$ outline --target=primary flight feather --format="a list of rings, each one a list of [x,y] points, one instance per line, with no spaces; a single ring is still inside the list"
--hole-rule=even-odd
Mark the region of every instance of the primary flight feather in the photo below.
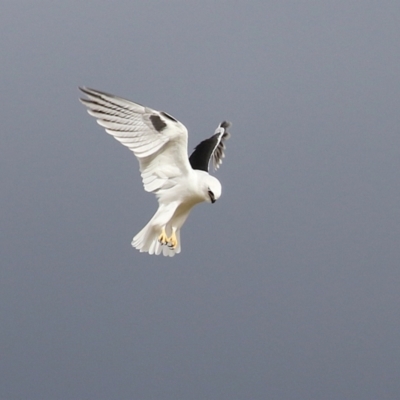
[[[211,160],[215,169],[218,169],[224,156],[225,142],[230,136],[227,130],[231,124],[225,121],[220,124],[213,135],[199,144],[189,158],[187,150],[188,132],[184,125],[167,113],[155,110],[116,96],[89,88],[83,87],[79,89],[88,97],[80,100],[87,108],[88,113],[97,119],[98,124],[104,127],[106,131],[132,151],[138,159],[143,183],[145,190],[156,195],[159,205],[158,209],[146,226],[133,238],[132,245],[141,252],[167,256],[173,256],[181,251],[180,230],[193,207],[203,201],[213,203],[221,196],[221,183],[208,173]]]

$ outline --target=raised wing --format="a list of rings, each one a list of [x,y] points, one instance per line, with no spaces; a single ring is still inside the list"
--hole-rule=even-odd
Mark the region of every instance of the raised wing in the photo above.
[[[167,113],[155,110],[116,96],[89,88],[83,87],[79,89],[88,97],[80,100],[88,109],[88,113],[97,119],[98,124],[104,127],[106,131],[132,151],[139,161],[145,191],[155,192],[164,186],[169,179],[186,173],[191,168],[187,158],[187,130],[185,126]]]
[[[198,144],[195,148],[189,159],[190,164],[193,169],[202,170],[208,172],[209,170],[209,166],[211,159],[213,164],[214,170],[217,170],[222,163],[222,160],[225,156],[224,152],[225,148],[225,141],[231,136],[227,130],[231,125],[228,121],[223,121],[218,127],[215,132],[214,135]]]

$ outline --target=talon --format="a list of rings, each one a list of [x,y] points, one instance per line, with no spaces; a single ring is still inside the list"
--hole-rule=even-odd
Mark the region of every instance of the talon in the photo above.
[[[165,245],[169,243],[169,240],[167,236],[164,228],[163,228],[161,233],[158,239],[159,242],[163,245]]]
[[[173,231],[171,236],[172,237],[168,238],[168,247],[172,249],[175,249],[177,247],[178,243],[177,238],[175,232],[176,231]]]

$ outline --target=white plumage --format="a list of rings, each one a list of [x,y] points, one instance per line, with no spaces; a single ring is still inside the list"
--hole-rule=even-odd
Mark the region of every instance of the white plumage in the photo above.
[[[132,246],[144,253],[173,256],[181,251],[180,230],[194,205],[204,201],[213,203],[221,196],[221,185],[217,179],[208,174],[208,166],[211,158],[215,167],[220,165],[224,156],[224,141],[230,136],[226,130],[230,124],[226,122],[221,123],[213,136],[198,145],[189,160],[187,151],[188,133],[186,127],[170,115],[106,93],[87,88],[80,88],[88,98],[80,100],[88,109],[88,113],[97,119],[98,123],[110,134],[132,151],[138,159],[143,183],[145,190],[153,193],[158,197],[159,208],[145,227],[133,238]]]

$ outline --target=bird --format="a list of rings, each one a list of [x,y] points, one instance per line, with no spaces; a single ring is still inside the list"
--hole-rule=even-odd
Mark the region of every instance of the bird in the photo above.
[[[158,209],[150,220],[132,240],[132,246],[141,252],[172,257],[181,252],[181,229],[193,207],[201,202],[214,203],[220,198],[222,190],[221,184],[217,178],[209,174],[210,164],[212,164],[215,171],[219,168],[225,155],[225,142],[230,136],[228,129],[232,123],[225,121],[220,123],[212,136],[200,142],[188,157],[188,130],[183,124],[166,112],[156,110],[111,94],[86,87],[79,87],[86,97],[80,99],[81,103],[87,107],[87,112],[96,119],[98,124],[117,140],[132,151],[138,160],[143,184],[145,191],[154,193],[158,201]]]

